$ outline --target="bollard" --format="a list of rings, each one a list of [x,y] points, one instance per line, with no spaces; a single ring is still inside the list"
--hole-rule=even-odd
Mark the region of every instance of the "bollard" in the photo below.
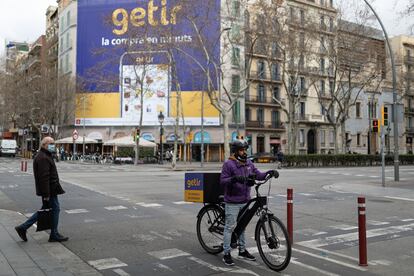
[[[362,266],[368,266],[367,259],[367,250],[366,229],[366,214],[365,197],[358,197],[358,217],[359,239],[359,265]]]
[[[27,160],[24,161],[25,167],[24,165],[25,170],[23,171],[27,172]]]
[[[21,171],[25,170],[24,169],[24,161],[21,161]]]
[[[24,160],[22,161],[21,162],[21,171],[23,172],[27,172],[27,162],[28,161]]]
[[[293,189],[289,188],[288,190],[287,188],[287,228],[290,241],[291,244],[293,244]]]

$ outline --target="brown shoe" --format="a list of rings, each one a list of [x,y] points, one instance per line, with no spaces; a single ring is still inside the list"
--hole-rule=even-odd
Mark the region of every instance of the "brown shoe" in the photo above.
[[[18,226],[16,226],[15,229],[19,237],[25,242],[27,242],[27,236],[26,234],[27,230],[23,229]]]

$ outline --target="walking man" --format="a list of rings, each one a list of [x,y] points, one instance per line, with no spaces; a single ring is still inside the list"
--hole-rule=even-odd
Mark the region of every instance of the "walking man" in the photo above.
[[[60,184],[57,169],[52,155],[56,150],[53,138],[49,137],[45,137],[41,143],[41,148],[33,162],[33,168],[36,190],[36,195],[42,197],[42,208],[47,206],[52,208],[53,222],[49,240],[49,242],[60,242],[67,241],[69,237],[65,237],[59,234],[58,227],[60,207],[58,199],[58,195],[64,194],[65,192]],[[38,214],[36,211],[25,223],[15,227],[16,232],[23,241],[27,241],[27,237],[26,235],[27,229],[37,222]]]

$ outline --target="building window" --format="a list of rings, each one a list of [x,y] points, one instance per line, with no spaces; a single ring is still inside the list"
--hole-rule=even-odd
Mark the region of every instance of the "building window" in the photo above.
[[[233,122],[237,124],[241,123],[240,122],[240,101],[236,101],[236,102],[233,107]]]
[[[280,100],[280,91],[279,86],[274,86],[273,89],[273,93],[272,95],[273,99],[277,99]]]
[[[305,46],[305,33],[303,32],[302,31],[299,35],[299,44],[301,48],[304,48]]]
[[[274,42],[272,43],[271,52],[273,57],[275,57],[279,56],[279,51],[278,46],[276,42]]]
[[[304,131],[302,128],[299,132],[299,143],[302,148],[304,145]]]
[[[65,28],[64,27],[64,17],[62,17],[60,21],[61,21],[60,24],[60,32],[62,33],[63,32]]]
[[[329,89],[330,95],[333,95],[334,93],[335,85],[333,80],[330,80],[329,83]]]
[[[294,22],[296,20],[295,15],[295,9],[292,7],[290,7],[290,18],[291,22]]]
[[[332,32],[334,31],[334,22],[333,18],[329,18],[329,31]]]
[[[251,109],[247,108],[245,112],[246,112],[245,117],[246,115],[246,121],[251,121]]]
[[[335,137],[334,139],[335,134],[334,136],[334,132],[332,129],[330,132],[330,147],[332,147],[336,144],[334,143]]]
[[[300,115],[301,119],[304,119],[306,110],[305,109],[305,102],[300,102]]]
[[[66,49],[69,49],[70,45],[70,32],[67,32],[66,35]]]
[[[325,95],[325,80],[320,80],[320,93],[321,95]]]
[[[320,61],[320,70],[321,74],[324,74],[325,72],[325,58],[321,58]]]
[[[325,130],[320,130],[320,136],[321,146],[324,147],[325,145]]]
[[[271,66],[272,72],[272,80],[278,81],[279,79],[280,81],[279,68],[279,64],[272,64],[272,68]]]
[[[66,74],[69,70],[69,54],[68,54],[66,55],[65,56],[65,67],[64,71]]]
[[[67,27],[71,26],[70,25],[70,20],[72,19],[70,17],[71,15],[69,10],[67,13]]]
[[[303,63],[305,63],[304,59],[304,55],[302,54],[301,53],[299,59],[299,63],[298,65],[299,67],[300,68],[298,69],[303,71],[305,68],[305,64]]]
[[[63,50],[64,46],[64,37],[62,36],[60,40],[60,52],[63,52],[64,48]]]
[[[240,49],[237,47],[233,47],[232,50],[232,65],[237,66],[241,65],[240,64]]]
[[[300,79],[300,89],[301,93],[305,93],[306,91],[306,82],[305,77],[301,76]]]
[[[264,110],[261,108],[260,107],[257,111],[257,120],[261,126],[262,124],[263,126],[264,118]]]
[[[325,16],[323,15],[321,16],[320,17],[320,29],[322,30],[326,30],[325,20]]]
[[[325,37],[323,36],[321,36],[320,41],[320,51],[321,53],[325,53],[326,52],[325,41]]]
[[[265,87],[261,82],[258,86],[258,101],[262,103],[266,102],[265,101],[266,94]]]
[[[257,74],[258,72],[258,76],[260,79],[264,79],[266,77],[265,72],[265,63],[262,61],[258,61],[257,66],[258,70]]]
[[[277,111],[272,111],[272,127],[274,128],[278,128],[280,124],[280,113]]]
[[[361,134],[359,133],[357,133],[357,146],[361,146]]]
[[[300,10],[300,23],[301,25],[305,25],[305,11],[304,10]]]
[[[232,93],[234,93],[235,94],[240,92],[240,76],[238,75],[233,75],[232,78]]]
[[[356,118],[361,118],[361,103],[359,102],[357,102],[355,107],[356,113]]]
[[[235,17],[239,17],[240,15],[240,2],[238,1],[233,1],[232,4],[232,16]]]

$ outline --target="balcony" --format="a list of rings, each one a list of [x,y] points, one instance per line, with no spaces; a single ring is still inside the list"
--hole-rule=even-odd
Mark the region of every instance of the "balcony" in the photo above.
[[[285,129],[285,125],[284,127],[283,123],[275,121],[246,121],[246,129],[250,129],[269,130],[273,130],[284,131]]]
[[[295,119],[300,122],[302,122],[323,123],[327,122],[326,118],[324,115],[314,114],[295,114]]]
[[[266,105],[275,106],[280,106],[272,97],[268,97],[254,96],[250,95],[245,97],[246,104]],[[282,104],[286,101],[283,99],[279,99]]]
[[[407,126],[406,129],[406,133],[409,134],[414,134],[414,127],[411,127]]]
[[[252,71],[254,70],[250,71],[249,79],[259,81],[275,83],[281,83],[281,79],[279,74],[275,75],[267,73],[269,72],[263,71]]]
[[[414,114],[414,107],[405,107],[405,113],[407,113]]]
[[[414,65],[414,56],[406,56],[404,57],[404,61],[407,65],[408,64]]]

